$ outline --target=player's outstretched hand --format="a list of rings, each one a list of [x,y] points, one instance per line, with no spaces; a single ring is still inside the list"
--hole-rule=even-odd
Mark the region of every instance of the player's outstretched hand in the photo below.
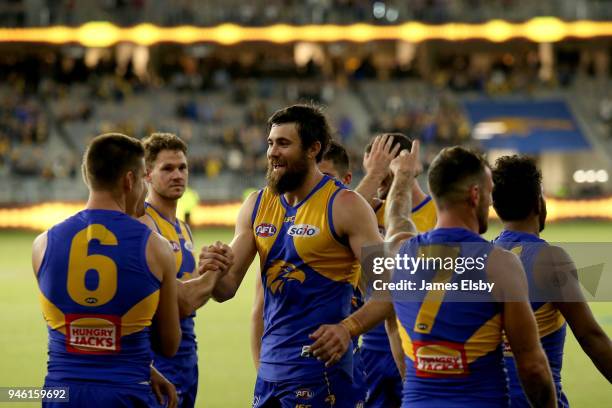
[[[234,262],[234,256],[231,247],[218,241],[214,244],[205,246],[202,247],[199,257],[198,272],[200,276],[210,271],[218,271],[224,274],[230,269]]]
[[[176,389],[174,385],[170,382],[157,370],[151,365],[151,384],[152,390],[156,397],[160,405],[170,408],[176,408],[178,404],[178,399]]]
[[[420,148],[419,143],[417,140],[413,141],[411,151],[404,150],[396,157],[390,163],[389,167],[395,177],[399,173],[413,176],[414,177],[418,176],[422,171],[422,165],[419,156],[419,152]]]
[[[351,341],[351,337],[347,328],[341,324],[333,325],[322,325],[312,334],[308,337],[315,341],[310,347],[310,353],[319,360],[324,362],[326,367],[328,367],[338,362],[348,349]]]
[[[378,176],[381,180],[385,178],[388,173],[390,163],[397,154],[401,146],[397,144],[392,148],[394,137],[387,134],[383,134],[378,136],[375,138],[370,152],[364,155],[363,164],[364,169],[368,175]]]

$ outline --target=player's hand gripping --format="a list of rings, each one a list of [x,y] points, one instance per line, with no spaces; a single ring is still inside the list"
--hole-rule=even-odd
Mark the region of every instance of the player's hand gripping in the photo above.
[[[202,247],[199,257],[198,272],[200,276],[210,271],[217,271],[224,275],[230,269],[234,262],[234,255],[231,247],[218,241],[214,244]]]
[[[347,328],[342,324],[337,324],[333,325],[322,325],[309,337],[315,341],[310,347],[310,352],[319,360],[324,362],[326,367],[328,367],[338,362],[346,352],[351,342],[351,337]]]
[[[372,145],[371,152],[364,154],[363,165],[366,174],[377,178],[382,181],[387,176],[390,163],[397,154],[401,147],[398,142],[392,149],[394,138],[387,134],[383,134],[376,137]]]
[[[156,397],[160,405],[169,408],[176,408],[178,403],[178,399],[176,389],[174,385],[170,382],[157,370],[151,365],[151,386],[152,390]]]
[[[419,143],[416,139],[414,142],[413,140],[411,151],[404,150],[395,158],[391,161],[389,167],[395,177],[398,173],[414,177],[417,177],[422,171],[422,165],[419,156],[419,152],[420,148]]]

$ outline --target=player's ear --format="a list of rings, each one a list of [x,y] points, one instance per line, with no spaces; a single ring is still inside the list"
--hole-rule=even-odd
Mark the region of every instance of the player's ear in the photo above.
[[[345,185],[349,185],[351,183],[352,179],[352,174],[349,170],[349,172],[347,172],[343,178],[343,182]]]
[[[125,174],[123,178],[123,184],[124,190],[129,192],[133,190],[135,186],[136,179],[135,174],[132,170],[128,170]]]
[[[315,141],[308,149],[308,153],[307,154],[309,158],[314,159],[315,159],[321,150],[321,144],[319,141]]]
[[[483,192],[478,184],[474,184],[469,187],[468,194],[468,201],[470,206],[473,207],[477,207],[480,201],[480,196]]]

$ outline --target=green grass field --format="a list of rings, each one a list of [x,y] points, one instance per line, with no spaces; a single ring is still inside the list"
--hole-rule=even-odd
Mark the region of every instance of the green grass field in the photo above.
[[[0,354],[2,362],[0,372],[0,386],[41,386],[45,373],[47,334],[37,301],[37,290],[30,264],[30,246],[35,234],[27,232],[3,231],[0,235],[0,325]],[[252,268],[234,299],[224,304],[208,303],[198,314],[196,326],[199,344],[200,380],[198,407],[250,407],[255,374],[250,355],[249,340],[249,323],[255,275]],[[572,334],[568,334],[563,373],[564,388],[573,407],[612,407],[612,388],[600,374],[579,347]],[[592,242],[612,241],[612,223],[583,221],[550,224],[542,237],[550,241],[565,242],[575,241]],[[217,240],[229,242],[233,232],[226,229],[196,230],[195,238],[197,246]],[[593,303],[591,307],[608,334],[612,336],[612,303]],[[499,229],[499,225],[492,225],[486,237],[491,239]],[[17,404],[25,408],[29,404]]]

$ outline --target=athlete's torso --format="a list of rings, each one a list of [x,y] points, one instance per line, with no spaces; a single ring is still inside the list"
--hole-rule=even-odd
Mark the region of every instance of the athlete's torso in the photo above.
[[[54,381],[91,381],[120,384],[135,384],[148,381],[150,376],[151,349],[149,328],[158,305],[160,282],[150,271],[146,262],[146,244],[151,232],[145,225],[121,212],[105,210],[84,210],[50,229],[47,234],[47,247],[38,275],[41,303],[49,334],[48,379]]]
[[[454,296],[453,292],[444,291],[441,300],[427,297],[437,292],[420,291],[418,296],[412,297],[400,292],[393,292],[395,310],[399,323],[399,330],[407,365],[403,401],[406,406],[426,406],[433,401],[444,401],[444,406],[507,406],[507,388],[501,344],[502,320],[502,306],[492,301],[478,302],[451,302],[443,300]],[[418,236],[404,243],[400,252],[401,257],[405,254],[409,257],[473,258],[476,266],[480,263],[483,267],[472,268],[467,275],[458,274],[457,269],[447,271],[420,267],[413,273],[396,270],[392,281],[411,280],[419,286],[423,280],[459,284],[467,276],[473,281],[487,281],[485,262],[493,246],[478,235],[468,230],[456,228],[439,228]],[[479,292],[479,299],[492,299],[487,295],[483,298]],[[467,291],[461,294],[470,296]]]
[[[351,296],[359,278],[356,260],[347,242],[337,235],[333,225],[332,206],[334,199],[345,186],[325,176],[304,200],[295,206],[288,205],[283,196],[275,195],[267,187],[260,192],[253,213],[253,231],[260,259],[264,292],[264,329],[261,351],[259,376],[268,381],[280,381],[293,378],[322,375],[324,366],[314,358],[303,354],[303,347],[313,343],[309,336],[322,324],[338,323],[350,313]],[[350,353],[346,353],[335,368],[344,369],[349,375],[352,369]]]
[[[195,259],[193,252],[193,241],[191,233],[186,224],[178,219],[173,223],[167,219],[149,203],[145,203],[146,215],[152,219],[155,224],[157,232],[169,241],[172,247],[174,254],[177,273],[177,278],[181,280],[187,280],[191,278],[196,266]],[[178,358],[194,353],[196,349],[196,341],[194,327],[194,321],[195,314],[180,320],[182,334],[181,343],[178,351],[175,357]]]
[[[559,408],[570,406],[562,390],[561,383],[561,373],[566,332],[566,325],[565,320],[559,310],[550,302],[532,301],[531,305],[535,315],[541,343],[547,356],[556,387]],[[534,264],[541,249],[549,246],[545,241],[532,234],[504,230],[495,240],[495,244],[513,252],[520,257],[530,286],[534,286]],[[521,386],[510,346],[505,342],[504,356],[508,374],[512,407],[530,407]]]

